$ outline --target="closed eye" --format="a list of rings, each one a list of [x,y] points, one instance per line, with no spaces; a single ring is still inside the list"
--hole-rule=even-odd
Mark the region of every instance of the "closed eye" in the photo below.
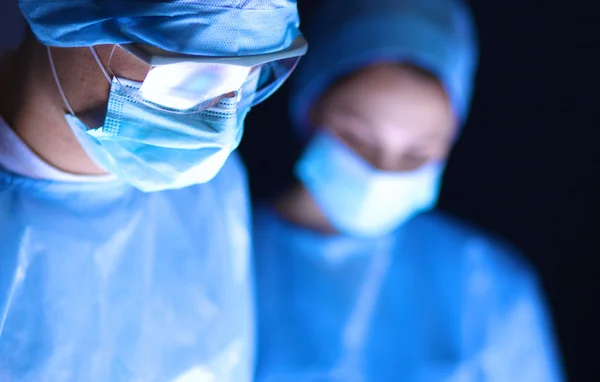
[[[378,155],[378,151],[377,147],[368,141],[363,138],[360,134],[355,133],[350,129],[345,130],[338,131],[338,135],[342,141],[343,141],[347,144],[362,157],[369,162],[374,165]]]

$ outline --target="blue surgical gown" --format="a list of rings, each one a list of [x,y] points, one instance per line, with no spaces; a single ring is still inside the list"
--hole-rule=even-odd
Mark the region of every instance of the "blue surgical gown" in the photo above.
[[[259,332],[257,381],[362,381],[377,382],[446,381],[551,382],[563,380],[549,320],[537,280],[526,264],[506,245],[438,212],[418,216],[390,235],[375,239],[360,239],[342,236],[325,236],[287,223],[269,208],[264,206],[257,209],[254,230]]]
[[[254,346],[253,295],[249,264],[249,218],[245,172],[239,159],[234,155],[216,178],[209,183],[178,190],[145,194],[119,181],[97,184],[61,183],[29,179],[0,171],[0,382],[145,382],[248,381],[252,380]]]

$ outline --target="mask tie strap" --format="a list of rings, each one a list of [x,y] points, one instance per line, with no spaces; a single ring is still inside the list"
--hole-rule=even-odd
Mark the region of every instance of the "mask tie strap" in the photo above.
[[[66,107],[71,115],[75,116],[75,113],[70,104],[63,89],[59,79],[58,76],[55,66],[51,51],[51,47],[47,46],[47,49],[49,60],[50,65],[56,85]]]

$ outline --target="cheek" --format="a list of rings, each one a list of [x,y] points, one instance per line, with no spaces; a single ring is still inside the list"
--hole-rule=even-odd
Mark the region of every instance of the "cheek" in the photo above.
[[[58,76],[67,100],[78,116],[93,112],[97,109],[105,107],[108,97],[110,86],[88,48],[75,48],[63,49],[53,48],[52,52]]]
[[[436,152],[435,159],[439,161],[447,161],[452,149],[454,140],[449,140],[440,144],[438,151]]]
[[[445,128],[441,131],[436,140],[437,144],[437,152],[439,157],[442,157],[442,159],[447,159],[448,156],[459,137],[461,130],[458,125],[458,124],[454,118],[451,118]]]
[[[428,139],[428,140],[420,140],[420,150],[415,151],[419,153],[424,157],[427,158],[427,162],[433,162],[446,161],[451,151],[453,139],[451,138],[444,138],[439,136]]]

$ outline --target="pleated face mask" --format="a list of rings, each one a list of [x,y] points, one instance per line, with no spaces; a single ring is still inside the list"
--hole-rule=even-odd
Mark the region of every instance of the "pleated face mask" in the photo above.
[[[237,110],[235,99],[223,98],[214,106],[198,114],[168,114],[132,99],[122,88],[126,86],[136,87],[135,83],[121,79],[119,83],[115,78],[112,83],[107,113],[103,126],[95,129],[88,129],[79,118],[71,115],[66,116],[68,122],[86,152],[98,165],[141,190],[147,192],[181,188],[195,184],[208,182],[220,171],[232,151],[236,149],[242,137],[244,119],[248,110]]]
[[[97,165],[144,192],[149,192],[181,188],[210,181],[220,170],[233,150],[237,148],[243,134],[243,123],[249,108],[238,109],[238,97],[222,97],[212,106],[198,113],[169,113],[148,103],[141,102],[130,95],[139,91],[140,83],[116,77],[111,80],[111,87],[105,120],[101,127],[90,129],[71,111],[71,115],[67,114],[66,119],[84,150]],[[56,76],[57,83],[69,108],[68,102]],[[105,75],[110,79],[105,70]]]
[[[374,237],[383,235],[392,231],[418,213],[433,208],[437,202],[444,164],[440,162],[427,164],[416,170],[404,172],[387,172],[376,169],[331,133],[322,128],[314,137],[296,166],[295,171],[297,177],[306,187],[334,228],[344,234],[362,237]]]

